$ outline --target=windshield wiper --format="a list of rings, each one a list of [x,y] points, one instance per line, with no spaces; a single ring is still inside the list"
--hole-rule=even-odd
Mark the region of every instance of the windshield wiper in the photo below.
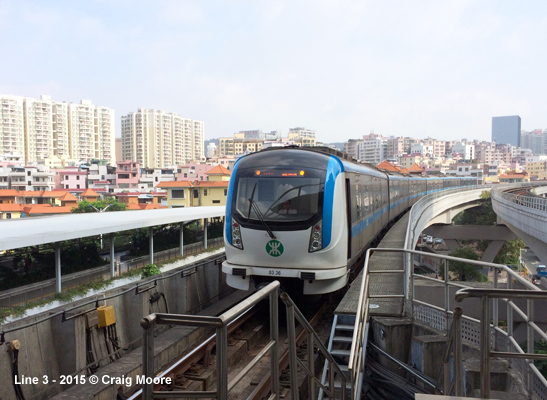
[[[264,217],[259,208],[257,204],[253,201],[252,196],[249,200],[249,201],[252,207],[259,219],[265,227],[269,236],[273,239],[276,239],[276,237],[265,221]]]

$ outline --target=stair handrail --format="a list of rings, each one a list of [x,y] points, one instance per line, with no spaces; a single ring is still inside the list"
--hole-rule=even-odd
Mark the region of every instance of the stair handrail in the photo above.
[[[446,395],[450,395],[455,388],[455,396],[464,396],[463,386],[462,369],[462,349],[461,326],[461,320],[463,312],[462,307],[455,307],[453,314],[453,321],[449,332],[448,339],[438,376],[435,390],[436,394],[441,394],[440,387],[441,382],[443,382],[444,386],[442,394]],[[454,378],[451,382],[449,378],[450,368],[450,355],[453,354],[453,362]]]
[[[330,399],[346,399],[346,377],[313,328],[291,298],[286,292],[282,292],[280,298],[285,304],[287,312],[287,324],[289,351],[291,394],[293,400],[299,400],[299,391],[297,371],[300,366],[308,378],[308,387],[309,393],[308,398],[313,399],[317,398],[315,391],[316,383]],[[297,356],[296,330],[295,319],[299,322],[307,334],[308,340],[308,365],[306,366]],[[314,353],[315,347],[324,356],[329,365],[329,387],[325,386],[315,375],[315,366]],[[334,372],[340,377],[341,389],[341,397],[335,396],[334,380],[335,378]]]
[[[369,318],[369,297],[368,293],[369,287],[369,276],[368,271],[370,254],[374,249],[371,248],[366,251],[365,259],[363,268],[361,285],[359,299],[357,305],[355,324],[348,365],[351,381],[352,399],[358,399],[360,387],[359,381],[363,370],[366,352],[365,334],[366,328]]]
[[[240,380],[244,378],[256,364],[269,353],[270,357],[271,377],[271,394],[270,399],[279,399],[279,370],[278,349],[279,345],[278,324],[278,300],[280,283],[276,280],[254,293],[219,316],[210,316],[183,314],[153,313],[141,319],[140,324],[143,329],[142,362],[142,373],[145,379],[142,390],[142,399],[149,400],[156,398],[164,398],[165,392],[153,391],[153,380],[149,379],[155,377],[154,358],[154,326],[162,324],[216,328],[216,363],[217,383],[215,391],[190,391],[174,390],[169,392],[169,398],[213,398],[221,400],[227,400],[229,393]],[[266,345],[232,380],[228,381],[228,325],[264,299],[269,299],[270,307],[270,340]]]
[[[516,358],[530,360],[547,360],[547,354],[533,354],[534,348],[533,331],[539,332],[542,337],[546,335],[533,321],[533,302],[535,299],[542,300],[547,300],[547,291],[535,291],[516,289],[495,289],[473,288],[464,288],[457,291],[455,295],[455,300],[460,302],[467,298],[480,298],[482,313],[480,324],[480,378],[481,386],[480,388],[481,398],[485,399],[490,398],[490,357]],[[527,352],[518,353],[494,351],[490,350],[490,314],[489,299],[506,299],[507,303],[514,308],[516,307],[511,300],[518,298],[527,300],[527,314],[522,313],[521,315],[528,326],[528,335]]]

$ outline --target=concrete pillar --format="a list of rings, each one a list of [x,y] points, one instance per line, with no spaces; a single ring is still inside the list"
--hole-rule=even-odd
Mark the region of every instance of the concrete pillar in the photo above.
[[[113,278],[115,277],[115,257],[114,238],[114,233],[110,233],[110,277]]]
[[[150,254],[149,255],[150,259],[149,260],[149,264],[154,264],[154,257],[153,238],[153,227],[149,227],[149,250]]]
[[[183,227],[184,229],[184,223],[182,222],[178,225],[180,225],[180,254],[181,258],[184,254],[184,250],[183,248],[184,246],[184,242],[183,238],[184,234]]]
[[[204,248],[207,249],[207,234],[208,220],[206,217],[204,220]]]
[[[56,283],[56,293],[60,293],[62,289],[62,285],[61,266],[61,262],[60,243],[56,241],[55,246],[55,261]]]

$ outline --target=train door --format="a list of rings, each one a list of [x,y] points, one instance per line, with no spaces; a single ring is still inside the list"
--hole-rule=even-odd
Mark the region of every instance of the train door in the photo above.
[[[351,216],[352,212],[351,203],[351,188],[350,179],[346,179],[346,205],[347,213],[346,211],[347,223],[347,244],[348,242],[347,249],[347,260],[351,259],[352,243],[352,220]]]

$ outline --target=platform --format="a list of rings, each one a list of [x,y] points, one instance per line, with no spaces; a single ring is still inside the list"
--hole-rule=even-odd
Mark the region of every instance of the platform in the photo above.
[[[389,294],[395,294],[400,295],[404,293],[404,276],[399,274],[381,275],[371,275],[369,291],[371,295],[380,294],[384,295]],[[384,237],[377,248],[404,248],[404,244],[408,221],[408,213],[407,213],[397,221]],[[404,270],[403,257],[403,253],[381,253],[377,252],[372,255],[369,268],[371,271],[388,270]],[[361,271],[336,309],[335,314],[344,315],[355,315],[357,311],[357,307],[360,291],[363,271]],[[402,317],[404,306],[404,299],[398,298],[396,299],[372,299],[370,302],[380,307],[376,308],[371,308],[370,314],[376,316],[385,316]]]

